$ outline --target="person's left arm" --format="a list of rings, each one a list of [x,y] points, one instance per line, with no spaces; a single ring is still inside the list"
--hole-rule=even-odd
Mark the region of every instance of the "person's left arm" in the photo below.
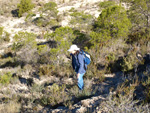
[[[79,63],[79,67],[77,75],[78,78],[81,73],[83,69],[84,71],[84,59],[83,55],[79,54],[78,53],[78,57],[77,55]]]

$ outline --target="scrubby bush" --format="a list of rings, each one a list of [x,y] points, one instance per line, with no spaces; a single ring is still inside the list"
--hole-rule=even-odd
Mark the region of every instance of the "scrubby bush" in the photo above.
[[[65,90],[66,86],[65,85],[61,86],[57,85],[58,84],[54,84],[50,87],[49,91],[47,91],[41,99],[41,103],[44,105],[49,105],[54,106],[58,104],[60,104],[67,105],[67,101],[71,100],[70,99]]]
[[[32,33],[24,32],[17,32],[19,33],[15,35],[14,38],[15,41],[13,45],[13,50],[18,51],[24,46],[31,46],[30,50],[31,49],[33,48],[36,47],[37,44],[35,40],[36,39],[36,35]]]
[[[118,48],[118,47],[123,48],[117,44],[116,44],[116,48],[114,44],[115,43],[117,43],[121,40],[123,41],[121,41],[120,45],[123,44],[122,46],[126,45],[124,43],[124,39],[127,39],[128,37],[127,38],[130,26],[131,28],[131,24],[127,16],[126,12],[124,8],[120,6],[118,6],[114,5],[116,6],[112,6],[105,8],[107,9],[103,9],[101,14],[99,16],[96,22],[95,23],[93,31],[90,34],[91,39],[90,42],[92,46],[90,47],[94,48],[94,51],[97,52],[93,54],[98,56],[93,57],[98,60],[99,54],[102,54],[102,51],[106,53],[103,54],[103,57],[107,56],[111,53],[113,52],[115,53]],[[109,51],[106,51],[107,50]]]
[[[122,71],[125,72],[132,71],[132,70],[136,71],[138,65],[143,64],[144,64],[144,61],[143,60],[139,61],[136,56],[136,51],[134,50],[132,51],[128,54],[129,55],[123,58],[123,62],[121,63]]]
[[[26,22],[30,21],[32,18],[32,17],[36,16],[36,14],[32,12],[29,12],[25,19]]]
[[[133,101],[134,95],[133,97],[134,88],[133,90],[131,89],[129,94],[124,94],[126,95],[119,94],[119,96],[118,97],[114,96],[111,93],[107,100],[101,103],[100,106],[99,111],[104,112],[122,112],[120,113],[126,112],[130,112],[135,113],[140,111],[141,112],[148,112],[150,110],[148,106],[149,105],[140,105],[136,104],[140,101],[134,100]]]
[[[21,17],[23,13],[24,13],[30,10],[34,7],[34,3],[33,5],[32,0],[21,0],[20,3],[20,5],[19,3],[17,7],[18,9],[18,17]]]
[[[6,112],[4,113],[10,113],[11,112],[15,113],[16,112],[20,112],[21,106],[22,105],[18,102],[14,101],[10,101],[10,102],[0,104],[0,112],[2,113]]]
[[[123,7],[119,6],[115,5],[117,6],[111,6],[101,11],[103,12],[99,15],[99,16],[96,22],[95,23],[95,31],[99,33],[102,33],[102,37],[105,34],[107,34],[108,37],[117,38],[126,38],[128,34],[129,30],[131,26],[131,24],[127,16],[125,9]]]
[[[85,86],[81,94],[78,87],[79,86],[75,86],[71,87],[70,91],[70,95],[75,96],[75,98],[80,100],[81,98],[81,100],[85,98],[89,97],[93,95],[95,95],[95,94],[97,90],[96,86],[94,89],[92,86],[92,80],[86,79],[84,81],[84,86]]]
[[[4,27],[0,27],[0,41],[3,42],[3,41],[8,42],[10,41],[10,34],[8,32],[4,31]]]
[[[9,84],[11,79],[12,79],[12,74],[10,73],[5,73],[4,75],[0,75],[0,83],[4,85],[8,85]]]
[[[1,37],[3,33],[3,29],[5,28],[1,27],[0,28],[0,37]]]
[[[87,50],[87,47],[88,49],[91,45],[90,41],[89,43],[90,37],[88,34],[88,33],[80,31],[81,30],[74,30],[74,34],[76,37],[74,41],[72,42],[80,46],[81,49],[85,48],[83,49]]]
[[[147,75],[148,79],[144,82],[142,82],[142,84],[145,88],[144,92],[145,96],[145,102],[147,103],[148,102],[149,104],[150,100],[150,77],[148,76]]]
[[[53,71],[54,71],[55,67],[54,65],[41,65],[39,69],[39,76],[44,76],[42,75],[47,76],[51,76]]]
[[[40,27],[45,27],[49,25],[50,26],[54,26],[58,25],[57,19],[58,15],[56,14],[58,14],[57,5],[55,2],[49,2],[45,4],[40,8],[39,9],[40,13],[40,17],[38,17],[33,20],[34,24],[35,24]]]
[[[109,7],[112,6],[116,5],[117,4],[113,1],[106,1],[104,2],[100,2],[99,7],[101,8],[99,9],[104,9]]]
[[[14,41],[13,45],[12,50],[14,50],[14,52],[16,52],[18,56],[17,55],[18,60],[24,61],[25,62],[29,62],[27,63],[32,62],[36,62],[37,58],[38,60],[37,49],[37,43],[35,39],[36,39],[36,35],[32,33],[24,32],[20,32],[14,36],[15,43]]]
[[[51,48],[50,53],[51,57],[50,55],[52,62],[56,65],[60,64],[64,61],[62,60],[66,57],[63,55],[67,54],[67,49],[71,46],[72,42],[75,38],[75,34],[74,36],[73,31],[70,27],[59,27],[61,28],[57,28],[54,33],[52,33],[49,35],[47,35],[47,39],[52,39],[56,41],[57,43],[57,47],[55,48]]]
[[[71,14],[72,18],[70,21],[70,24],[75,28],[79,30],[87,30],[89,33],[89,30],[91,30],[94,19],[92,15],[83,13],[84,12],[74,12]]]
[[[38,10],[41,10],[44,14],[46,11],[49,15],[49,16],[53,17],[57,17],[58,10],[57,9],[57,4],[54,2],[49,2],[45,4],[44,5],[43,7]]]

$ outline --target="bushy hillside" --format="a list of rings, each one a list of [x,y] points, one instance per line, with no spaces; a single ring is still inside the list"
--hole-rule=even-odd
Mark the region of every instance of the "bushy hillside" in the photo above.
[[[150,111],[150,30],[150,4],[149,0],[112,0],[108,1],[98,0],[82,0],[78,1],[74,0],[21,0],[8,0],[4,1],[0,0],[0,53],[0,112],[51,112],[55,113],[60,112],[74,112],[78,113],[89,112],[101,112],[105,113],[114,112],[119,112],[123,113],[130,112],[141,112],[145,113]],[[78,91],[76,74],[72,69],[70,56],[67,51],[72,44],[76,44],[82,49],[90,53],[92,60],[84,77],[85,86],[82,92]]]

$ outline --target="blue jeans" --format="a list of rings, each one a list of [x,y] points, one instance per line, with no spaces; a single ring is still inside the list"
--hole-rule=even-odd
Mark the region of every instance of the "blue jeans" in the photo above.
[[[78,78],[78,84],[79,90],[83,90],[84,85],[83,78],[84,73],[82,74],[80,74]]]

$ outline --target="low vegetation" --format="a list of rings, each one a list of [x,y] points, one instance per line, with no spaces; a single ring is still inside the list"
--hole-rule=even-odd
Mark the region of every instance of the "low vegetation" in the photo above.
[[[44,112],[43,109],[48,112],[47,108],[52,110],[61,106],[65,109],[72,109],[73,105],[84,99],[90,98],[90,97],[104,94],[106,96],[106,100],[99,103],[101,105],[96,105],[98,112],[149,112],[150,94],[150,59],[149,55],[150,49],[150,38],[149,19],[148,21],[150,11],[149,6],[149,1],[131,0],[126,1],[122,0],[118,3],[110,1],[102,2],[97,5],[101,11],[100,15],[96,18],[89,14],[77,10],[73,8],[61,15],[59,14],[56,3],[51,1],[47,3],[42,2],[38,4],[40,6],[37,12],[36,6],[32,0],[21,0],[17,8],[18,17],[26,16],[25,20],[29,25],[33,24],[37,27],[42,29],[42,38],[44,42],[38,42],[39,33],[21,32],[16,33],[13,37],[13,44],[8,47],[0,56],[0,69],[4,70],[0,72],[1,95],[3,96],[0,100],[0,112]],[[72,68],[70,56],[67,51],[71,44],[77,44],[82,49],[90,53],[92,61],[90,65],[88,65],[88,69],[84,77],[85,86],[82,92],[78,91],[76,76]],[[0,43],[3,45],[10,41],[10,34],[4,30],[4,27],[0,27]],[[60,16],[70,16],[71,18],[68,26],[60,26],[60,22],[64,19]],[[126,5],[130,4],[130,7],[126,8],[122,7],[121,3],[126,3]],[[13,88],[15,84],[17,88]],[[108,75],[115,75],[112,77]]]
[[[34,7],[34,3],[33,5],[32,0],[22,0],[19,2],[21,3],[17,5],[18,11],[18,17],[22,17],[22,14],[30,10]]]

